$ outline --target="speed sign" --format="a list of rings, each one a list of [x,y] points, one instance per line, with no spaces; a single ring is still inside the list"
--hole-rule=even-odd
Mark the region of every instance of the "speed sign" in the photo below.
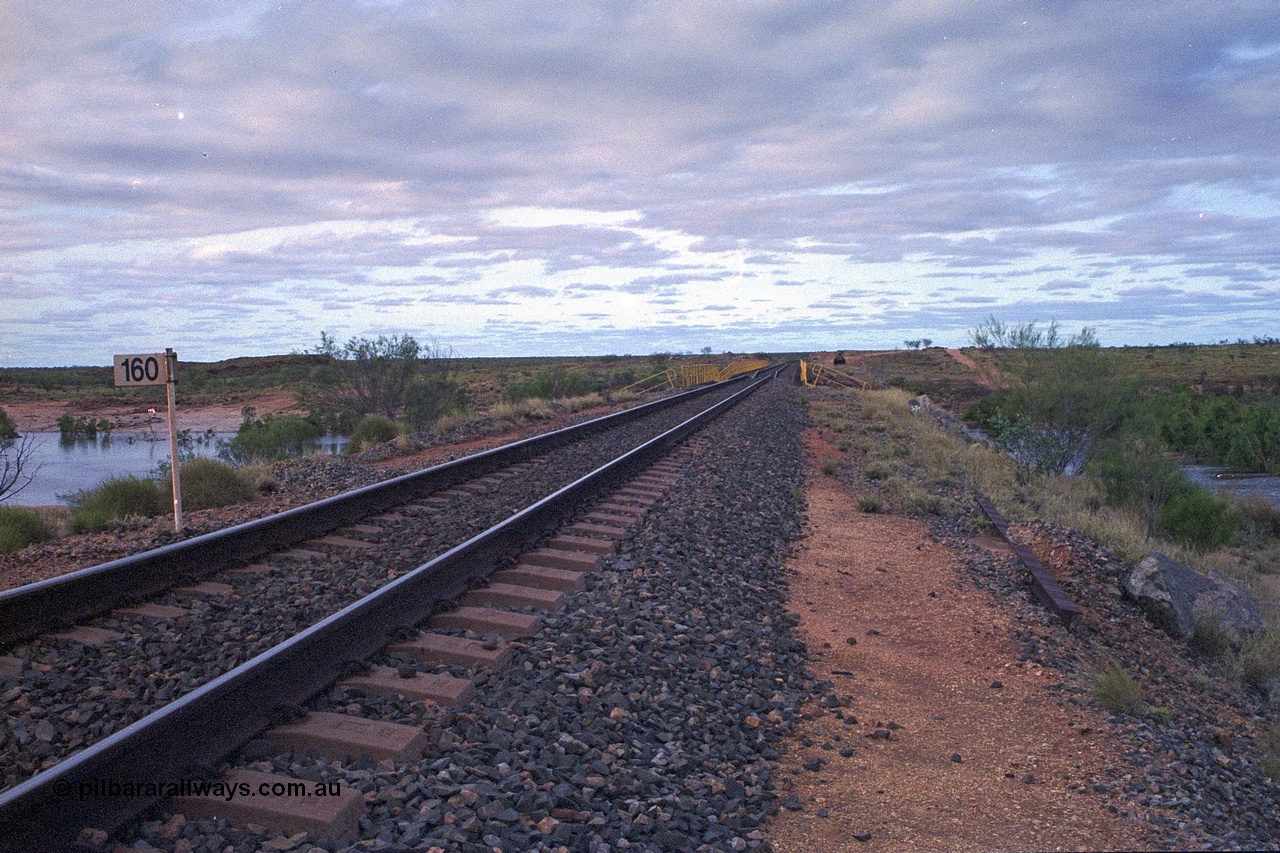
[[[135,386],[164,385],[169,379],[166,367],[166,353],[114,355],[114,378],[116,386]]]

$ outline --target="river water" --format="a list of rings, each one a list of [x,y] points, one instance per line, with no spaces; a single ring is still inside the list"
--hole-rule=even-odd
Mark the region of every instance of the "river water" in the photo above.
[[[1183,470],[1193,482],[1207,487],[1224,496],[1236,495],[1243,497],[1251,495],[1262,496],[1275,506],[1280,506],[1280,477],[1261,474],[1243,474],[1233,473],[1227,468],[1211,466],[1184,466]]]
[[[168,464],[170,456],[167,430],[158,429],[153,433],[141,432],[100,435],[95,439],[63,443],[58,433],[29,433],[37,441],[28,470],[39,468],[30,484],[19,493],[4,500],[3,505],[43,506],[67,504],[68,497],[81,490],[92,488],[109,478],[120,476],[144,476],[154,473],[162,463]],[[235,433],[224,433],[185,442],[181,453],[202,456],[216,456],[219,441],[231,438]],[[335,454],[342,452],[348,439],[326,435],[316,447],[316,452]]]

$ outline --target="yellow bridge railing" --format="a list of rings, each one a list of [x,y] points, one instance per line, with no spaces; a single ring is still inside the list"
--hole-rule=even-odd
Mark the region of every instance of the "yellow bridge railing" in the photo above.
[[[738,375],[767,367],[769,363],[767,360],[760,359],[732,363],[722,368],[712,364],[682,365],[678,372],[672,367],[623,388],[622,391],[634,391],[638,393],[676,388],[678,378],[680,387],[691,387],[706,383],[723,381]]]
[[[819,364],[809,364],[801,359],[800,366],[800,378],[803,385],[810,387],[815,387],[821,382],[847,388],[859,388],[863,390],[869,390],[871,386],[867,381]]]
[[[767,360],[760,359],[731,363],[720,370],[720,382],[741,374],[765,368],[770,364]]]
[[[669,368],[625,387],[620,390],[624,392],[644,393],[659,390],[676,389],[677,371]]]

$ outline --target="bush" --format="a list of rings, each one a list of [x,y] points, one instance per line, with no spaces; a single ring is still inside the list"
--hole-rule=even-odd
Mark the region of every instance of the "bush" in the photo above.
[[[1265,538],[1280,538],[1280,507],[1275,506],[1263,496],[1254,494],[1235,498],[1234,502],[1242,522],[1249,532]]]
[[[1165,536],[1192,550],[1203,552],[1215,550],[1224,544],[1232,537],[1239,523],[1239,517],[1231,513],[1229,504],[1202,487],[1192,486],[1174,495],[1158,513],[1159,527]]]
[[[577,371],[568,371],[562,367],[554,367],[543,371],[535,378],[516,383],[507,388],[506,395],[508,402],[514,403],[528,398],[555,399],[566,397],[584,396],[599,390],[597,384],[589,377]]]
[[[444,416],[465,411],[471,404],[469,395],[460,383],[452,377],[436,375],[411,384],[404,393],[404,417],[414,429],[427,429]]]
[[[266,415],[258,419],[253,408],[249,407],[244,410],[244,420],[233,438],[221,444],[218,455],[225,460],[234,464],[275,461],[281,459],[305,454],[323,434],[321,427],[313,421],[298,415]]]
[[[881,481],[891,476],[892,472],[889,467],[879,462],[873,462],[866,465],[863,472],[865,478],[872,481]]]
[[[102,530],[115,521],[139,517],[152,517],[168,511],[172,504],[171,499],[166,490],[157,480],[128,476],[108,479],[92,490],[81,491],[71,500],[72,512],[68,530],[73,533]]]
[[[1108,504],[1118,507],[1129,507],[1140,513],[1145,523],[1147,539],[1154,532],[1157,518],[1172,496],[1188,489],[1190,483],[1175,461],[1152,449],[1143,441],[1120,442],[1092,467],[1106,491]]]
[[[4,409],[0,406],[0,440],[9,439],[17,439],[19,435],[16,428],[16,424]]]
[[[0,554],[12,553],[29,545],[51,539],[52,535],[39,514],[33,510],[17,507],[8,507],[0,506]]]
[[[366,415],[358,422],[353,438],[370,445],[384,443],[392,440],[403,431],[395,421],[379,415]]]
[[[1140,684],[1118,664],[1112,664],[1096,676],[1093,691],[1094,698],[1103,708],[1114,713],[1135,714],[1144,712],[1148,707],[1145,702],[1144,692]]]
[[[194,510],[218,507],[250,501],[256,497],[257,490],[251,478],[224,462],[208,458],[196,458],[181,462],[180,470],[183,505],[184,509]],[[166,488],[166,495],[172,501],[171,482]]]
[[[1237,663],[1240,680],[1265,696],[1274,697],[1280,689],[1280,634],[1274,626],[1267,632],[1250,636],[1244,641]],[[1277,741],[1277,755],[1280,756],[1280,741]]]
[[[1239,639],[1236,633],[1229,628],[1217,614],[1202,614],[1195,622],[1193,633],[1188,643],[1192,652],[1208,660],[1223,660],[1227,658],[1234,647],[1239,645]]]
[[[881,500],[875,496],[864,496],[859,498],[857,503],[861,512],[870,514],[880,512],[883,507]]]
[[[98,432],[110,434],[112,427],[110,421],[105,418],[98,419],[79,417],[74,417],[68,414],[64,414],[57,421],[60,433],[60,439],[64,444],[79,440],[96,439]]]

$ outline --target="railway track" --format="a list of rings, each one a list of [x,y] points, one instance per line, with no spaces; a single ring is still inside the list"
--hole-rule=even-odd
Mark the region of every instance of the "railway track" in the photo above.
[[[589,452],[566,442],[583,435],[601,436],[605,426],[596,422],[416,474],[267,519],[48,582],[24,600],[11,593],[0,598],[6,636],[15,638],[54,628],[81,653],[79,671],[100,671],[88,625],[66,631],[51,614],[63,593],[76,615],[117,607],[95,628],[108,632],[130,618],[148,623],[138,638],[153,654],[140,705],[151,711],[121,732],[102,726],[104,737],[0,793],[0,849],[39,849],[73,842],[85,827],[113,829],[156,802],[157,796],[101,796],[68,806],[57,790],[82,791],[104,779],[169,780],[218,761],[270,726],[299,713],[301,705],[394,640],[414,635],[417,647],[396,649],[393,688],[432,687],[435,701],[466,701],[467,674],[502,655],[494,635],[513,633],[507,626],[436,618],[444,639],[421,640],[413,627],[465,592],[471,605],[516,607],[524,611],[521,632],[533,625],[531,613],[580,583],[578,568],[595,561],[628,516],[653,497],[665,474],[632,488],[618,503],[592,510],[548,547],[536,549],[482,592],[467,589],[574,515],[586,501],[635,474],[709,419],[759,387],[768,377],[750,381],[692,419],[682,409],[700,405],[701,392],[653,408],[679,425],[602,465],[600,447]],[[192,644],[188,619],[226,626],[233,639],[245,605],[259,610],[267,599],[295,616],[268,632],[250,631],[206,668],[204,684],[188,674],[173,676],[164,656]],[[492,524],[494,495],[533,483],[537,471],[559,471],[561,483],[501,524]],[[50,681],[62,683],[44,719],[77,722],[85,702],[56,701],[76,691],[90,703],[104,693],[101,684],[82,684],[51,670]],[[413,541],[448,514],[453,540]],[[163,601],[121,609],[117,606],[166,588]],[[410,673],[413,658],[446,669],[447,673]],[[378,572],[342,573],[331,564],[378,565]],[[376,669],[358,689],[377,692],[375,682],[390,673]],[[608,426],[640,430],[631,411]],[[202,580],[210,571],[234,574],[234,583]],[[52,667],[28,655],[34,669]],[[263,651],[244,663],[245,649]],[[14,614],[39,614],[28,624]],[[422,564],[424,550],[439,553]]]

